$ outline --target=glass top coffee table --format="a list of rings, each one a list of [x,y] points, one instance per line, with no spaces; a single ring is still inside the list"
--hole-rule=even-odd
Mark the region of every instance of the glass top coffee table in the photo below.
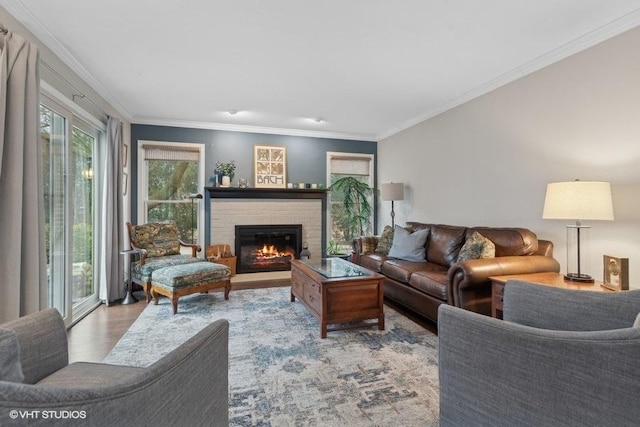
[[[384,276],[339,258],[328,258],[315,260],[291,260],[291,267],[292,274],[291,283],[291,301],[294,302],[297,297],[313,316],[319,320],[321,338],[326,338],[328,332],[355,328],[377,326],[379,330],[384,330],[383,293]],[[377,321],[371,323],[372,318]]]
[[[316,260],[301,260],[299,261],[323,276],[328,278],[360,277],[370,275],[372,272],[360,266],[340,258],[324,258]]]

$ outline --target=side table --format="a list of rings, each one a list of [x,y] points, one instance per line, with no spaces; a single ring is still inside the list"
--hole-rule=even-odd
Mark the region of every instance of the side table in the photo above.
[[[128,250],[121,250],[119,254],[124,255],[125,261],[129,256],[129,263],[128,274],[126,282],[127,286],[126,291],[126,295],[122,302],[123,305],[132,304],[138,302],[137,298],[132,294],[132,281],[131,277],[132,265],[132,257],[140,256],[142,250],[136,249],[130,249]]]
[[[594,283],[574,282],[564,280],[564,276],[559,273],[545,272],[543,273],[521,274],[497,276],[488,277],[492,283],[492,317],[501,319],[503,312],[503,300],[504,286],[508,280],[518,280],[530,282],[542,285],[559,287],[568,289],[603,292],[608,292],[613,291],[602,286],[602,282],[596,280]]]

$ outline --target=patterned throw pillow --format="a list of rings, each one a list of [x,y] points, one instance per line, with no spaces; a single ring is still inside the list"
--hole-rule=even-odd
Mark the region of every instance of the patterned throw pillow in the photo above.
[[[393,228],[390,225],[385,226],[381,235],[378,239],[377,245],[375,249],[375,252],[384,254],[388,254],[391,248],[393,240],[394,232]]]
[[[376,251],[377,237],[373,236],[364,236],[362,237],[361,238],[361,242],[362,246],[361,249],[361,253],[364,254],[371,253]]]
[[[495,244],[490,240],[477,232],[474,232],[466,241],[460,251],[456,262],[465,261],[471,259],[476,259],[495,258]]]

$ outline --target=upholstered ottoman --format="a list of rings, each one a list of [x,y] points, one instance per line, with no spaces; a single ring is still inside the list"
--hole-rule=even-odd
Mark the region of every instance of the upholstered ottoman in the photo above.
[[[230,282],[230,268],[224,265],[214,263],[206,261],[200,262],[170,266],[155,270],[151,279],[151,292],[155,304],[158,304],[159,295],[167,296],[171,301],[173,309],[173,314],[177,314],[177,306],[179,297],[199,292],[205,293],[212,289],[224,287],[224,296],[227,301],[231,285]]]

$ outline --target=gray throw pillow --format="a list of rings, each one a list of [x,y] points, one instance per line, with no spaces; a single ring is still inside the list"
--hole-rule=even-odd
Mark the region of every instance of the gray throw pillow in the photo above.
[[[495,258],[495,245],[493,242],[476,231],[467,239],[460,251],[456,262],[465,261],[471,259],[476,259]]]
[[[633,324],[633,327],[640,328],[640,314],[639,312]]]
[[[15,332],[12,330],[0,328],[0,380],[5,381],[16,382],[23,383],[24,377],[20,360],[20,353],[19,344]]]
[[[425,246],[429,230],[425,229],[419,230],[412,233],[405,229],[396,225],[394,230],[393,241],[391,248],[388,255],[391,257],[411,261],[425,261],[426,257],[426,253]]]

